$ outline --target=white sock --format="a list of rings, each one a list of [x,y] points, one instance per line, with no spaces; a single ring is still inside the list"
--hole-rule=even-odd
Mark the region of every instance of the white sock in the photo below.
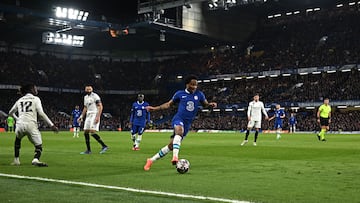
[[[161,148],[159,152],[154,155],[151,159],[153,161],[155,161],[165,156],[170,150],[168,147],[168,145],[164,146],[162,149]]]
[[[173,139],[173,157],[178,157],[179,152],[181,144],[181,139],[183,138],[179,135],[175,135]]]
[[[135,147],[139,147],[139,145],[142,139],[142,135],[138,135],[137,139],[135,141]]]

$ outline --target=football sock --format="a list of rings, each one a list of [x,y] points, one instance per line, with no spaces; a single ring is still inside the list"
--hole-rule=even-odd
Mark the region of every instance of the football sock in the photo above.
[[[259,133],[256,129],[255,135],[254,142],[256,142],[258,137],[258,133]]]
[[[321,138],[322,139],[320,140],[325,139],[325,135],[326,129],[321,129],[321,132],[319,134]]]
[[[91,134],[97,141],[98,142],[103,146],[101,147],[107,147],[103,141],[101,139],[99,135],[95,133],[96,134]]]
[[[84,135],[87,148],[87,151],[91,151],[90,144],[90,138],[89,133],[85,133]]]
[[[280,135],[281,131],[279,130],[276,131],[277,139],[280,139],[281,136]]]
[[[250,131],[248,130],[246,131],[245,140],[248,140],[248,138]]]
[[[35,151],[34,160],[35,158],[39,160],[40,160],[41,155],[42,151],[42,145],[39,145],[35,146]]]
[[[138,136],[135,142],[136,147],[139,147],[139,145],[142,139],[142,135],[138,135]]]
[[[14,153],[15,157],[19,157],[21,145],[21,139],[20,139],[16,137],[14,147]]]
[[[159,152],[154,155],[151,159],[153,161],[157,160],[165,156],[170,150],[167,144],[166,147],[165,145],[162,149],[161,148]]]
[[[135,146],[136,135],[135,134],[131,134],[131,139],[133,142]]]
[[[179,135],[175,135],[173,139],[173,157],[176,157],[174,156],[178,157],[179,152],[181,144],[181,139],[183,138]]]

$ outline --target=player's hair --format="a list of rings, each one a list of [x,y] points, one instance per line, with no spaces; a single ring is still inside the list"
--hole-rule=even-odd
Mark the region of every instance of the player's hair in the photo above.
[[[35,85],[33,84],[24,84],[26,85],[22,85],[19,90],[20,94],[24,95],[28,93],[33,93],[33,92]]]
[[[255,93],[254,96],[260,96],[260,94],[259,93]]]
[[[197,80],[198,79],[197,76],[193,75],[190,75],[186,77],[184,81],[186,83],[184,84],[188,84],[192,81],[190,80]]]

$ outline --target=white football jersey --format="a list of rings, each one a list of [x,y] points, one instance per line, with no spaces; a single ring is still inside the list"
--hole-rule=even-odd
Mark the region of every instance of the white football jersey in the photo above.
[[[261,121],[262,117],[262,112],[266,117],[268,116],[264,106],[263,102],[259,101],[255,102],[256,101],[251,101],[249,104],[247,112],[248,117],[251,117],[251,120],[256,121]]]
[[[84,98],[84,105],[87,109],[87,114],[93,113],[97,113],[98,111],[96,104],[99,102],[101,102],[101,100],[98,94],[97,94],[93,92],[89,95],[85,95]]]
[[[29,93],[24,96],[19,99],[18,99],[9,112],[9,114],[15,117],[16,119],[17,124],[23,124],[32,123],[37,125],[37,116],[39,115],[49,126],[53,126],[52,122],[44,112],[40,98]],[[18,116],[14,113],[18,112]]]

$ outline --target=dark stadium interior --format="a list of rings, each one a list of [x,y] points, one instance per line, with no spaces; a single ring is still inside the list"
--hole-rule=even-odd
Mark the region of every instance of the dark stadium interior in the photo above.
[[[246,107],[255,92],[260,91],[262,98],[271,112],[275,103],[281,103],[286,109],[287,114],[297,111],[299,123],[299,129],[303,131],[317,131],[318,127],[315,120],[315,109],[305,109],[319,104],[324,97],[329,97],[340,106],[349,106],[345,109],[336,108],[332,130],[359,131],[360,59],[359,37],[360,29],[360,2],[350,6],[348,1],[340,1],[345,5],[337,8],[338,0],[270,0],[265,3],[257,3],[232,7],[228,10],[204,11],[203,15],[208,27],[208,35],[179,29],[173,24],[161,20],[177,18],[177,9],[167,9],[159,21],[149,20],[142,14],[137,13],[137,1],[126,2],[114,1],[73,1],[24,1],[6,0],[0,2],[0,75],[1,95],[7,95],[0,105],[0,109],[6,113],[16,98],[16,86],[26,82],[33,82],[42,87],[49,88],[39,94],[43,101],[45,108],[61,128],[69,128],[68,119],[57,112],[70,112],[74,105],[82,102],[82,88],[85,83],[92,83],[104,99],[104,111],[112,114],[114,118],[104,119],[103,128],[113,130],[120,126],[126,129],[131,102],[136,99],[136,94],[142,92],[150,103],[158,104],[167,101],[176,89],[183,88],[183,81],[177,77],[192,73],[199,76],[201,82],[199,86],[205,92],[209,99],[219,103],[220,112],[201,112],[193,125],[193,129],[210,129],[243,130],[246,126],[245,110],[237,110]],[[73,28],[67,33],[75,35],[85,35],[86,39],[83,48],[77,48],[43,44],[41,36],[43,32],[62,30],[61,26],[49,25],[48,20],[51,15],[51,9],[56,5],[70,6],[70,4],[91,12],[88,22],[81,24],[72,24]],[[159,113],[154,113],[152,117],[156,128],[168,128],[173,110]],[[109,34],[111,29],[119,31],[118,36],[113,37]],[[299,15],[285,15],[286,12],[302,11]],[[320,7],[321,11],[313,12],[305,9]],[[283,14],[280,18],[268,17],[279,13]],[[162,30],[165,37],[163,41],[159,39]],[[110,90],[126,92],[111,94]],[[128,34],[121,33],[123,29],[128,29]],[[304,105],[299,109],[293,110],[298,105]],[[63,97],[69,98],[66,102],[62,101]],[[264,130],[270,127],[265,123]],[[351,116],[346,116],[350,110]],[[355,121],[351,126],[349,121]]]

